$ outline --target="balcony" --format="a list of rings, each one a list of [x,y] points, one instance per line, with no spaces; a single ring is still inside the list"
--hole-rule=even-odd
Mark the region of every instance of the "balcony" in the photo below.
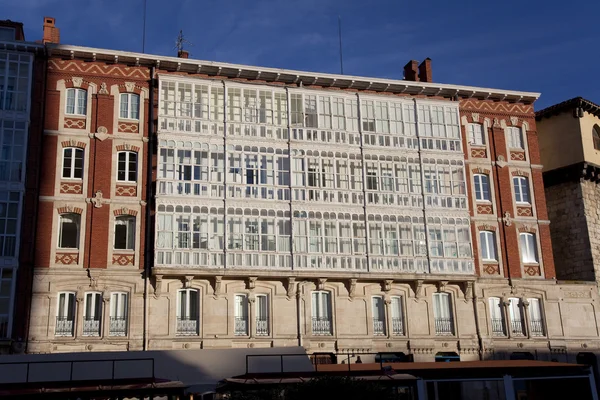
[[[404,331],[403,320],[402,318],[392,318],[392,333],[395,335],[404,335]]]
[[[73,336],[74,320],[68,317],[57,317],[56,319],[55,336],[60,336],[69,337]]]
[[[248,321],[246,317],[235,317],[234,322],[234,335],[237,336],[247,336],[248,334]]]
[[[449,335],[453,335],[453,322],[452,318],[435,318],[435,331],[436,335],[445,336]]]
[[[259,336],[267,336],[269,335],[269,331],[268,320],[267,318],[257,318],[256,321],[256,335]]]
[[[110,317],[109,334],[111,336],[127,336],[127,321],[126,317]]]
[[[312,317],[312,329],[313,335],[326,336],[332,335],[332,331],[331,327],[332,327],[331,319],[326,317]]]
[[[525,332],[524,325],[522,320],[511,320],[510,324],[511,326],[511,332],[512,336],[525,336]]]
[[[543,320],[539,319],[532,319],[530,324],[531,336],[533,336],[540,337],[545,335],[544,330],[543,324]]]
[[[99,319],[88,318],[84,318],[83,325],[83,336],[100,336],[100,328],[101,324]]]
[[[492,318],[491,320],[492,332],[493,336],[506,336],[506,333],[503,319],[501,318]]]
[[[373,323],[374,335],[379,336],[383,336],[386,334],[385,323],[385,319],[373,318]]]
[[[198,321],[197,317],[177,317],[177,336],[193,336],[198,335]]]

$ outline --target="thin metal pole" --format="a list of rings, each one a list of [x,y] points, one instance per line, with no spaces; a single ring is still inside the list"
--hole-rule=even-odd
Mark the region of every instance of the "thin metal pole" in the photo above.
[[[341,72],[342,76],[344,74],[343,69],[343,60],[342,43],[342,39],[341,20],[341,16],[338,16],[338,20],[339,36],[339,40],[340,60],[340,64]]]
[[[142,53],[146,52],[145,51],[145,43],[146,25],[146,6],[147,0],[144,0],[143,15],[143,32],[142,49]]]

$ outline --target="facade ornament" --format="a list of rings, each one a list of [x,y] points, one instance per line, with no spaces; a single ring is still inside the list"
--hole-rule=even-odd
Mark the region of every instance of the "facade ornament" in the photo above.
[[[102,192],[101,190],[97,190],[93,197],[92,197],[91,201],[96,209],[97,208],[101,208],[104,201]]]
[[[518,117],[514,116],[512,116],[510,117],[510,121],[512,125],[513,126],[517,126],[518,122]]]
[[[504,213],[504,217],[502,219],[506,227],[507,226],[511,226],[512,222],[512,219],[509,211],[507,211]]]
[[[127,91],[128,92],[133,92],[135,90],[135,86],[136,86],[134,82],[125,82],[125,84],[124,84]]]
[[[83,82],[83,78],[79,77],[72,77],[71,80],[74,86],[75,87],[80,88]]]
[[[94,137],[101,141],[103,141],[108,138],[108,129],[104,126],[100,126],[97,128],[97,132],[94,135]]]
[[[296,282],[295,277],[290,277],[288,278],[287,287],[287,297],[290,298],[294,297],[294,296],[296,292],[297,286]]]
[[[139,202],[140,206],[146,206],[147,204],[147,202],[143,200],[140,200]]]
[[[423,286],[423,280],[416,280],[414,283],[414,296],[416,300],[419,300],[422,294]]]
[[[104,82],[102,82],[100,86],[100,88],[98,94],[108,95],[109,93],[107,88],[107,84]]]
[[[465,300],[470,301],[474,299],[474,282],[470,281],[465,283],[464,288]]]
[[[519,301],[521,301],[521,303],[524,307],[528,307],[530,304],[528,300],[529,299],[523,298]]]
[[[327,280],[327,278],[318,278],[317,285],[317,290],[324,290],[324,287]]]
[[[108,304],[110,301],[110,293],[108,291],[104,291],[102,294],[102,299],[103,303]]]
[[[438,285],[438,292],[445,292],[448,282],[449,281],[439,281],[437,287]]]
[[[504,168],[507,164],[507,163],[503,155],[498,155],[497,158],[496,163],[500,168]]]
[[[257,278],[258,277],[248,277],[247,282],[247,289],[251,290],[255,289]]]
[[[355,278],[349,280],[349,296],[351,299],[354,298],[356,289],[357,279],[353,279]]]
[[[474,122],[478,123],[479,121],[479,114],[477,113],[472,113],[472,118]]]
[[[499,128],[501,127],[500,122],[498,118],[494,118],[493,121],[493,127],[495,128]]]
[[[154,291],[154,295],[155,299],[159,298],[161,294],[162,286],[162,275],[156,275],[155,278]]]
[[[393,280],[384,280],[383,283],[383,290],[384,292],[388,292],[390,291],[392,286]]]
[[[190,277],[189,275],[184,277],[183,286],[185,288],[191,288],[192,280],[193,282],[194,277],[193,275],[191,276]]]
[[[222,276],[215,276],[214,292],[214,296],[217,296],[221,294]]]

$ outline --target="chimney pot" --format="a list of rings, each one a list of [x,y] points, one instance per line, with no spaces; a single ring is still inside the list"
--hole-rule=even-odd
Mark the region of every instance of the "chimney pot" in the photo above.
[[[189,52],[185,50],[179,50],[178,53],[178,57],[181,58],[189,58]]]
[[[55,18],[51,17],[44,17],[43,30],[43,36],[42,43],[60,43],[60,30],[55,25]]]
[[[418,61],[414,60],[410,60],[404,67],[404,78],[405,80],[418,82],[419,81],[418,70]]]
[[[426,58],[419,66],[419,77],[421,82],[432,82],[431,58]]]

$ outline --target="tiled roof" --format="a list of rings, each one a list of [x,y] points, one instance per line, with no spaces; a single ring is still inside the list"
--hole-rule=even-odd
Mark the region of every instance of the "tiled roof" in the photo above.
[[[536,120],[540,120],[545,117],[551,117],[557,115],[562,112],[569,111],[573,110],[577,108],[581,108],[586,111],[596,116],[600,117],[600,106],[592,102],[581,97],[577,97],[570,99],[546,108],[536,112]]]

